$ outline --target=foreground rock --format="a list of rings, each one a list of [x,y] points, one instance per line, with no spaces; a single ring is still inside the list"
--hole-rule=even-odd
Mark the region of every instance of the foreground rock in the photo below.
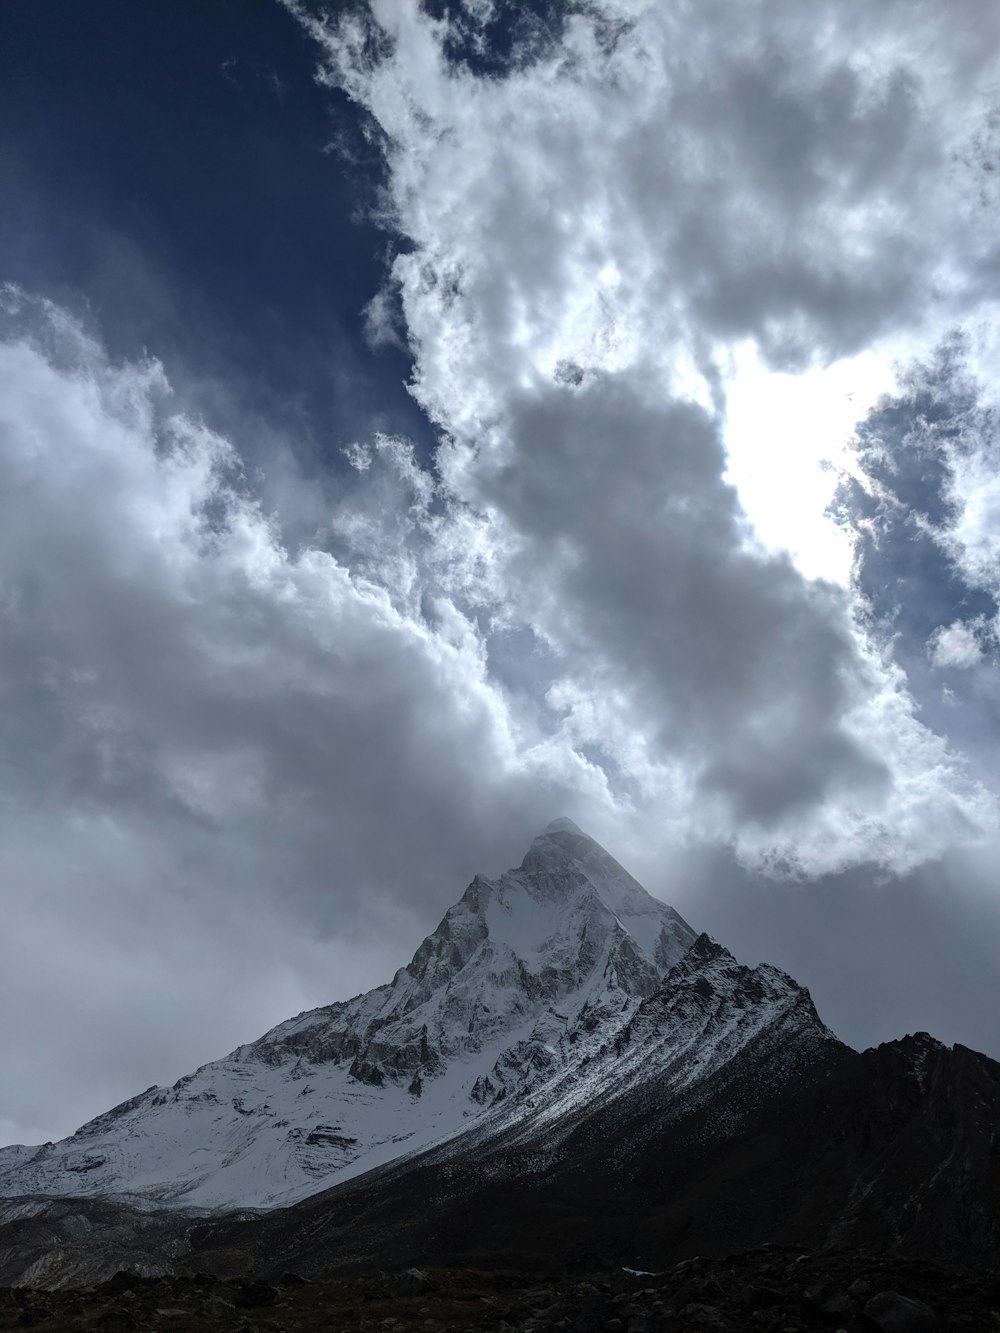
[[[534,1333],[552,1329],[599,1333],[803,1333],[813,1329],[854,1333],[947,1333],[951,1330],[984,1333],[1000,1331],[1000,1281],[998,1275],[865,1252],[805,1253],[789,1248],[767,1247],[721,1260],[691,1258],[662,1273],[592,1270],[558,1274],[452,1269],[407,1274],[398,1272],[310,1282],[290,1273],[272,1283],[212,1278],[142,1277],[124,1272],[98,1287],[69,1291],[0,1289],[0,1329],[85,1330],[237,1330],[241,1333],[286,1333],[357,1329],[372,1333],[400,1333],[404,1330],[481,1330],[485,1333]]]

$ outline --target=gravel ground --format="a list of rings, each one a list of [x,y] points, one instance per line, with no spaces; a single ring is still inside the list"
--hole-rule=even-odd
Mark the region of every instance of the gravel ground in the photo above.
[[[289,1274],[274,1284],[199,1276],[150,1278],[124,1272],[98,1287],[55,1292],[0,1288],[0,1329],[144,1331],[232,1330],[236,1333],[333,1333],[337,1330],[401,1333],[405,1330],[483,1330],[492,1333],[556,1329],[595,1333],[804,1333],[808,1330],[855,1333],[944,1333],[948,1330],[1000,1333],[1000,1280],[999,1275],[861,1251],[806,1253],[789,1248],[768,1247],[721,1259],[689,1259],[659,1274],[635,1274],[624,1271],[537,1274],[463,1269],[420,1270],[311,1281]]]

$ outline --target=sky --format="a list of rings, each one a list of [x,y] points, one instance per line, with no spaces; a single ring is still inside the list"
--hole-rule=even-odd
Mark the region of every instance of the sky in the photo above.
[[[810,988],[828,1025],[858,1047],[922,1029],[1000,1057],[998,602],[1000,595],[1000,14],[974,0],[869,4],[856,0],[548,3],[276,0],[8,0],[0,9],[0,709],[0,1142],[53,1139],[145,1086],[170,1082],[294,1013],[387,981],[476,873],[498,874],[554,816],[573,817],[646,885],[749,962],[774,961]]]

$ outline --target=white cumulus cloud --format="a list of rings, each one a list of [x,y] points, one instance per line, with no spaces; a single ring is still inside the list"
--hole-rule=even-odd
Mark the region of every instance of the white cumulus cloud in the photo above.
[[[436,516],[406,553],[409,584],[440,588],[484,629],[488,663],[493,625],[543,646],[548,681],[538,725],[602,766],[614,791],[665,826],[732,841],[750,861],[816,873],[867,858],[904,868],[993,821],[992,798],[964,776],[962,762],[918,720],[902,674],[871,647],[844,590],[803,576],[788,558],[762,550],[726,474],[726,388],[734,348],[750,343],[771,366],[794,370],[919,330],[931,306],[938,320],[977,301],[997,248],[965,152],[988,121],[991,70],[984,50],[930,5],[917,6],[910,21],[843,0],[809,14],[786,2],[688,7],[605,3],[566,13],[554,41],[530,40],[503,73],[485,76],[455,51],[495,15],[464,8],[452,21],[376,0],[351,14],[290,4],[325,52],[325,75],[365,108],[389,170],[383,214],[407,243],[391,267],[415,359],[413,393],[440,430]]]

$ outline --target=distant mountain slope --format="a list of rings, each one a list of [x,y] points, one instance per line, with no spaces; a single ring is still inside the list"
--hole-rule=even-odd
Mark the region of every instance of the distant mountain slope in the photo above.
[[[289,1202],[491,1119],[507,1096],[512,1108],[577,1066],[591,1050],[619,1030],[689,946],[695,934],[673,909],[653,898],[601,848],[567,820],[559,820],[536,838],[520,867],[492,880],[477,877],[391,982],[357,998],[304,1013],[168,1088],[154,1087],[97,1118],[60,1143],[0,1150],[0,1195],[118,1195],[141,1207],[267,1207]]]
[[[686,1089],[663,1080],[658,1065],[614,1096],[600,1099],[529,1137],[521,1128],[491,1141],[464,1139],[251,1222],[222,1219],[194,1228],[186,1268],[273,1278],[287,1269],[308,1274],[427,1263],[593,1269],[624,1265],[657,1271],[693,1254],[724,1254],[773,1242],[819,1248],[848,1247],[912,1255],[995,1269],[1000,1255],[1000,1064],[960,1046],[950,1050],[921,1033],[859,1054],[818,1034],[803,1000],[760,1027],[732,1058]]]

